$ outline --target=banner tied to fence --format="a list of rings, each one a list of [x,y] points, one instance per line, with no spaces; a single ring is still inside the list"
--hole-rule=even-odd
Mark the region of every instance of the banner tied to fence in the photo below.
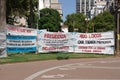
[[[76,33],[74,36],[74,46],[73,44],[75,52],[84,53],[103,53],[110,54],[114,54],[114,43],[115,45],[114,40],[114,33],[112,30],[111,32],[107,32],[95,33]]]
[[[101,53],[110,54],[114,54],[114,32],[112,31],[108,32],[94,33],[74,33],[76,32],[72,33],[59,33],[61,32],[56,33],[54,32],[50,32],[40,31],[38,35],[38,51],[41,52],[57,51],[75,52],[78,53]]]
[[[32,29],[28,28],[20,27],[9,26],[11,25],[7,26],[7,52],[35,52],[36,50],[36,42],[37,30]]]
[[[71,32],[67,33],[59,32],[48,32],[45,30],[39,30],[27,28],[21,27],[17,27],[8,25],[7,28],[7,35],[6,33],[7,41],[7,52],[35,52],[37,51],[41,53],[48,52],[68,52],[85,53],[95,53],[114,54],[114,44],[115,46],[114,32],[112,31],[107,32],[93,33],[83,33]],[[5,37],[1,37],[0,41],[1,45],[5,40]],[[1,35],[3,36],[2,33]],[[0,52],[2,49],[1,47],[1,49]],[[4,40],[2,40],[3,38]]]
[[[70,35],[68,33],[56,32],[50,32],[42,31],[38,31],[38,51],[41,52],[54,52],[63,51],[67,51],[67,52],[71,50],[70,45],[70,41],[69,43],[70,39]]]

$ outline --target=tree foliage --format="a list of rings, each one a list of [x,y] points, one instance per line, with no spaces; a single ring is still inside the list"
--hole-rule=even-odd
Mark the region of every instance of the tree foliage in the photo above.
[[[90,21],[89,27],[89,31],[90,33],[93,29],[94,27],[94,31],[97,32],[103,32],[108,31],[115,30],[115,24],[114,17],[110,12],[106,11],[104,11],[104,12],[95,17]]]
[[[46,8],[41,10],[40,11],[40,16],[39,25],[39,29],[46,29],[50,31],[57,32],[55,31],[60,31],[60,24],[62,21],[61,17],[58,11],[54,9]]]
[[[80,32],[86,32],[87,30],[86,29],[88,28],[88,32],[102,32],[109,31],[113,30],[111,31],[115,30],[115,25],[114,16],[108,11],[104,11],[104,12],[96,16],[92,19],[88,21],[85,21],[85,17],[86,18],[83,14],[79,13],[75,13],[68,15],[67,15],[65,23],[67,25],[68,25],[70,33],[71,32],[75,31],[76,30],[73,30],[77,28],[79,33]]]
[[[76,30],[74,29],[79,29],[76,31],[81,32],[86,32],[86,27],[85,16],[81,13],[72,13],[74,14],[67,15],[66,20],[64,24],[69,26],[68,27],[68,28],[70,32],[72,32]]]
[[[7,0],[6,5],[6,19],[7,17],[6,21],[7,19],[7,23],[13,24],[14,20],[14,19],[16,16],[20,16],[27,15],[29,8],[29,0]]]
[[[35,27],[37,27],[38,13],[38,0],[28,0],[30,1],[29,4],[30,7],[29,8],[30,11],[28,12],[30,12],[28,16],[28,23],[29,27],[37,28]]]
[[[25,17],[27,20],[29,25],[32,26],[35,24],[33,23],[37,24],[35,23],[36,21],[36,16],[37,12],[38,0],[7,0],[6,5],[6,9],[7,7],[6,12],[6,20],[8,24],[12,24],[15,23],[15,18],[18,17]]]

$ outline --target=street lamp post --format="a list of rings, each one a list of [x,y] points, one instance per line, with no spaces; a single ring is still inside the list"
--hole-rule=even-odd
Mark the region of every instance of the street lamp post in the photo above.
[[[93,33],[95,31],[94,24],[94,22],[92,22]]]
[[[88,26],[89,18],[85,18],[86,24],[86,34],[88,31]]]
[[[39,27],[39,23],[40,15],[39,2],[38,3],[37,10],[37,14],[38,18],[37,19],[37,23],[36,26],[37,24],[36,28],[38,31]],[[37,32],[36,43],[37,41],[36,45],[37,47],[36,54],[38,54],[38,34]]]

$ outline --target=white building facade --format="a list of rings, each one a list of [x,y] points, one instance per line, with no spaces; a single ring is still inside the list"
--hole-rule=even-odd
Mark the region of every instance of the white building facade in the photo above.
[[[110,6],[111,4],[114,0],[76,0],[76,12],[78,13],[82,13],[87,16],[87,17],[91,19],[95,16],[99,14],[105,10],[105,8],[109,8],[107,7],[109,3]]]
[[[95,0],[76,0],[76,12],[78,13],[82,13],[88,17],[89,17],[90,10],[94,7],[95,4]]]
[[[39,10],[43,9],[44,8],[51,8],[55,9],[62,15],[63,14],[62,11],[61,2],[60,4],[59,0],[39,0]]]

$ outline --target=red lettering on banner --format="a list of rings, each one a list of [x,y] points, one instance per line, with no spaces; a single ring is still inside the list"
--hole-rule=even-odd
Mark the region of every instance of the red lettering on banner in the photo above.
[[[58,48],[61,49],[68,50],[69,48],[69,46],[65,46]]]
[[[17,28],[17,32],[25,32],[27,30],[23,29]]]
[[[90,33],[89,38],[101,38],[103,36],[99,33],[94,33],[96,34],[91,34]]]
[[[57,39],[66,38],[66,35],[64,34],[50,34],[46,33],[44,36],[44,38],[50,38]]]
[[[88,52],[88,53],[92,51],[90,50],[82,50],[82,52]]]
[[[49,50],[47,51],[52,50],[56,50],[56,48],[52,47],[43,47],[42,50]]]
[[[80,34],[80,38],[87,38],[87,34]]]
[[[8,30],[13,31],[21,32],[26,33],[31,33],[32,31],[33,30],[28,30],[23,28],[22,30],[22,28],[14,27],[8,27]]]
[[[30,33],[33,31],[31,30],[23,29],[17,28],[17,32],[19,32]]]
[[[100,50],[93,50],[93,52],[97,52],[98,53],[103,51]]]
[[[105,47],[97,47],[97,49],[101,50],[105,50]]]
[[[14,27],[8,27],[8,30],[15,31],[16,31],[16,28]]]
[[[103,36],[99,33],[95,33],[91,34],[80,34],[80,36],[78,37],[83,38],[101,38]]]
[[[82,49],[96,49],[96,47],[94,46],[80,46],[77,48]]]

